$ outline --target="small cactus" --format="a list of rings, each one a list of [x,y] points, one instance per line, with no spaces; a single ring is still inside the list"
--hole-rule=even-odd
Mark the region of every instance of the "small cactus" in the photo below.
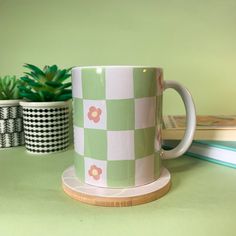
[[[20,99],[20,96],[18,87],[20,83],[20,80],[17,79],[16,76],[12,76],[6,75],[8,76],[0,77],[0,100],[9,100]]]
[[[24,85],[19,86],[20,94],[23,98],[33,102],[40,102],[61,101],[65,101],[71,99],[72,95],[71,86],[71,82],[65,82],[65,80],[71,76],[71,68],[65,69],[60,70],[57,66],[58,65],[46,66],[42,70],[34,65],[29,64],[25,64],[24,67],[30,70],[30,72],[25,72],[25,76],[20,78]]]

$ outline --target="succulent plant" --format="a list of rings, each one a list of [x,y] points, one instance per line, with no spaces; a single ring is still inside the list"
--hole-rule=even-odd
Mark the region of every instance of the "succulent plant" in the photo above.
[[[42,70],[36,66],[31,64],[26,64],[23,66],[31,71],[29,72],[25,72],[25,76],[19,78],[24,82],[24,86],[19,86],[20,94],[23,98],[33,102],[38,102],[61,101],[69,100],[72,96],[72,92],[70,88],[71,86],[71,82],[65,82],[65,80],[71,76],[71,68],[67,69],[60,69],[55,65],[49,66],[45,66]]]
[[[3,100],[20,99],[20,96],[18,87],[20,83],[20,80],[17,79],[16,76],[12,76],[6,75],[8,76],[0,77],[0,100]]]

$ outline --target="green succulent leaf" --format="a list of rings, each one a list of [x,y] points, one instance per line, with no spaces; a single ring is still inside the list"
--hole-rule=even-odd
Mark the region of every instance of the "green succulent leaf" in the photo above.
[[[71,94],[72,96],[72,90],[70,89],[63,89],[65,90],[61,91],[61,94]]]
[[[19,80],[15,77],[17,76],[10,76],[6,75],[8,76],[0,77],[0,100],[18,99],[20,99],[19,88],[18,90]]]
[[[58,88],[62,87],[62,84],[60,82],[54,81],[48,81],[46,82],[45,83],[45,84],[54,88]]]
[[[53,80],[56,81],[64,82],[62,81],[64,81],[72,75],[65,69],[63,70],[59,71],[61,70],[59,70]]]
[[[43,86],[41,83],[37,82],[36,82],[28,77],[26,76],[22,77],[21,76],[21,80],[25,82],[32,87],[39,88]]]
[[[39,68],[37,66],[30,64],[26,64],[23,66],[31,70],[37,75],[45,76],[44,72]]]
[[[72,83],[70,82],[63,84],[60,89],[64,89],[70,87],[71,87]]]
[[[72,95],[71,97],[71,94],[67,93],[69,94],[61,94],[61,95],[57,97],[57,101],[63,101],[71,99]]]
[[[26,87],[27,86],[19,85],[18,87],[20,91],[20,92],[25,91],[26,91],[30,92],[31,90]]]
[[[54,94],[51,93],[46,91],[39,91],[39,95],[41,99],[41,101],[53,101],[54,99]]]
[[[35,80],[36,80],[36,81],[40,79],[40,75],[35,74],[34,72],[29,72],[31,73],[27,72],[23,72],[27,75],[29,76],[27,77],[30,77]]]
[[[30,101],[39,102],[41,101],[41,96],[40,98],[39,94],[31,92],[23,92],[23,91],[20,93],[23,98],[25,98]]]
[[[71,68],[65,69],[59,69],[57,65],[50,66],[46,65],[43,69],[38,68],[38,67],[31,64],[26,64],[23,66],[30,70],[29,72],[25,72],[25,76],[21,77],[21,81],[25,84],[18,87],[21,93],[27,99],[33,101],[61,101],[70,99],[72,96],[72,92],[70,88],[71,86],[71,82],[65,82],[71,75]]]
[[[45,66],[44,68],[44,72],[46,76],[48,79],[48,80],[52,80],[56,74],[58,69],[59,68],[55,65],[51,66]]]

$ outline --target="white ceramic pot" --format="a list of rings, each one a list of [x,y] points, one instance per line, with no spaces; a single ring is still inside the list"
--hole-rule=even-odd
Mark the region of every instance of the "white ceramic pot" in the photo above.
[[[11,147],[19,146],[24,144],[23,122],[22,115],[22,109],[19,104],[20,100],[0,100],[0,148],[4,148]]]
[[[52,153],[66,150],[69,145],[69,102],[65,101],[61,102],[20,102],[20,104],[23,108],[23,118],[25,137],[25,144],[27,151],[31,153],[42,154]]]

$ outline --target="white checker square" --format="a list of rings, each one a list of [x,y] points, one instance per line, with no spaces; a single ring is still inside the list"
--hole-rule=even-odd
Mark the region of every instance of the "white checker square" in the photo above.
[[[153,127],[155,126],[156,114],[156,97],[149,97],[145,98],[135,99],[135,128],[138,129],[144,128]]]
[[[134,98],[134,94],[133,75],[133,70],[134,69],[126,67],[128,68],[106,68],[105,74],[106,78],[106,98],[109,99],[125,99]]]
[[[82,84],[81,73],[81,69],[73,69],[72,72],[72,91],[73,97],[79,98],[83,98],[82,91]]]
[[[85,129],[74,126],[74,147],[76,152],[81,155],[84,155],[84,130]]]
[[[107,131],[107,156],[108,160],[133,160],[135,159],[134,142],[134,132],[133,130],[129,130],[127,131]]]
[[[140,159],[137,159],[135,162],[135,186],[138,186],[147,184],[153,181],[154,181],[154,154]]]
[[[106,161],[93,159],[93,158],[86,157],[84,158],[85,168],[85,182],[88,184],[94,185],[102,187],[107,187],[107,163]]]
[[[107,123],[106,100],[83,100],[84,118],[84,127],[87,128],[102,129],[106,129]]]

